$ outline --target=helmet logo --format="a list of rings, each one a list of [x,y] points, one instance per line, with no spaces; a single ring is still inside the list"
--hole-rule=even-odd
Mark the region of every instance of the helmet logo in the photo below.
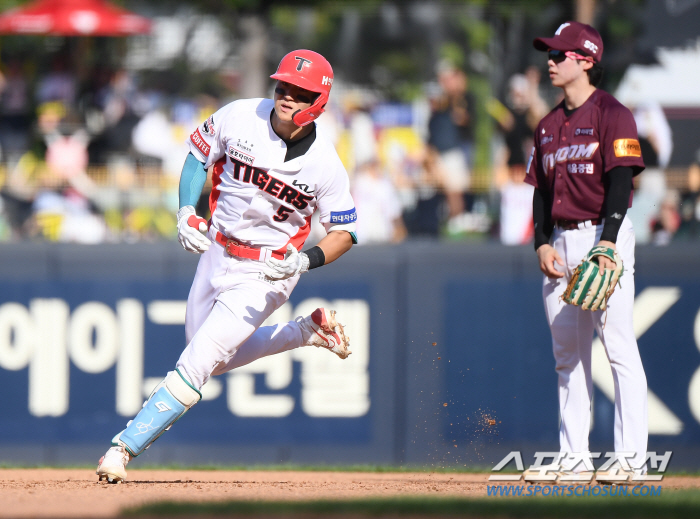
[[[312,64],[312,61],[303,57],[295,56],[295,60],[298,60],[298,63],[296,67],[296,71],[301,72],[306,64]]]

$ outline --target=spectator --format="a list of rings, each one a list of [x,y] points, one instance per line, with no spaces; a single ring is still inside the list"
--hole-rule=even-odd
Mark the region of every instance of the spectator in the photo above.
[[[661,170],[653,168],[649,175],[646,170],[643,175],[639,175],[638,186],[634,191],[633,204],[628,210],[627,216],[631,219],[635,230],[635,240],[637,244],[646,244],[651,242],[654,234],[652,229],[663,200],[667,192],[666,181],[665,176]]]
[[[677,191],[673,190],[669,190],[664,198],[662,202],[655,220],[652,221],[652,244],[659,246],[666,246],[671,242],[679,228],[681,222],[681,218],[678,210],[679,204],[679,196]]]
[[[54,241],[93,244],[101,243],[106,240],[107,230],[103,220],[95,214],[88,199],[74,189],[66,186],[62,189],[56,190],[45,190],[38,193],[33,205],[34,214],[33,218],[36,228],[36,232],[48,241]]]
[[[104,136],[108,152],[120,154],[124,154],[131,151],[131,134],[139,119],[134,110],[134,103],[137,99],[135,85],[130,75],[124,70],[119,70],[114,73],[109,84],[102,94],[102,106],[105,123]]]
[[[457,129],[461,148],[469,171],[473,163],[473,152],[475,117],[475,98],[469,90],[469,78],[465,72],[450,65],[443,63],[439,69],[438,80],[447,98],[451,118]]]
[[[633,113],[637,127],[642,154],[646,166],[645,175],[649,175],[649,169],[659,168],[663,170],[667,168],[670,161],[673,148],[672,131],[662,108],[658,102],[650,100],[640,104],[633,109]]]
[[[532,238],[532,187],[524,183],[527,163],[533,146],[533,132],[540,120],[546,113],[547,107],[539,94],[539,72],[533,68],[526,74],[515,74],[509,79],[508,86],[507,106],[492,103],[492,112],[503,132],[505,147],[507,176],[502,173],[500,178],[506,177],[505,183],[501,180],[495,184],[499,186],[500,200],[500,239],[503,244],[516,245],[529,243]]]
[[[350,91],[343,100],[346,124],[349,131],[351,152],[350,157],[349,174],[352,179],[354,172],[368,164],[378,160],[377,142],[373,120],[370,115],[370,105],[364,94],[358,91]]]
[[[500,241],[505,245],[523,245],[531,242],[534,236],[533,227],[532,201],[534,188],[524,182],[525,174],[525,168],[510,168],[510,180],[500,188]]]
[[[539,122],[546,113],[546,106],[542,102],[531,80],[522,74],[514,74],[509,81],[508,103],[510,110],[510,115],[499,122],[504,131],[504,137],[508,152],[508,168],[515,168],[524,170],[533,144],[533,133]]]
[[[62,103],[70,107],[74,105],[77,89],[75,76],[68,71],[65,61],[63,56],[58,55],[53,57],[51,65],[51,71],[45,76],[39,80],[36,92],[36,99],[38,104],[55,101]]]
[[[6,241],[10,239],[12,235],[12,230],[8,219],[5,213],[5,204],[3,199],[0,195],[0,242]]]
[[[681,223],[676,236],[679,238],[689,240],[696,240],[700,239],[700,163],[696,162],[690,166],[688,173],[688,190],[682,197],[680,210],[681,218]]]
[[[441,69],[439,73],[442,91],[431,99],[431,113],[428,125],[429,134],[428,139],[429,148],[427,166],[439,182],[445,194],[450,218],[455,218],[465,212],[465,202],[464,197],[470,184],[470,177],[468,167],[462,149],[459,129],[453,117],[451,101],[448,92],[451,88],[450,82],[455,71]]]
[[[531,108],[530,112],[530,118],[528,121],[528,125],[534,129],[542,118],[548,113],[550,109],[547,103],[542,96],[540,92],[541,73],[539,67],[531,66],[526,69],[524,73],[529,85],[529,103]]]
[[[0,73],[0,147],[2,151],[4,163],[14,163],[29,146],[31,126],[31,104],[29,96],[28,84],[22,72],[22,63],[16,59],[9,62],[5,74]]]
[[[352,189],[352,193],[358,213],[357,229],[359,244],[385,243],[402,241],[406,236],[406,230],[402,218],[401,204],[397,192],[389,178],[383,172],[377,160],[367,162],[357,170]]]

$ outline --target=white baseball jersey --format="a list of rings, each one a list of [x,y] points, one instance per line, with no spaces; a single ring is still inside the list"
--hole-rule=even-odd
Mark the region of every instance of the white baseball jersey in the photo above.
[[[320,211],[319,220],[327,230],[345,230],[354,234],[356,217],[355,205],[350,194],[348,176],[332,144],[318,133],[308,152],[285,163],[287,145],[273,130],[270,118],[275,102],[270,99],[246,99],[230,103],[216,112],[191,134],[189,144],[192,154],[205,164],[205,169],[213,167],[210,206],[212,225],[226,236],[255,247],[266,247],[284,253],[288,242],[300,250],[309,233],[311,217],[316,210]]]

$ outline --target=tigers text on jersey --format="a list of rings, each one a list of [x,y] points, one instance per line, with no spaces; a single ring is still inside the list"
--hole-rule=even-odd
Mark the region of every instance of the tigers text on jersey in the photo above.
[[[205,170],[213,166],[210,206],[213,226],[227,236],[254,247],[266,247],[283,252],[289,242],[299,250],[309,234],[311,215],[319,210],[319,220],[328,229],[355,232],[356,211],[349,189],[348,176],[332,144],[318,133],[312,145],[304,155],[285,162],[287,147],[284,141],[274,132],[270,118],[275,103],[269,99],[247,99],[230,103],[216,112],[191,134],[189,144],[191,153],[205,164]]]
[[[527,169],[526,182],[549,194],[552,203],[551,214],[553,221],[562,219],[583,221],[602,217],[605,194],[604,174],[618,166],[632,167],[635,175],[644,169],[635,123],[631,112],[611,95],[601,90],[596,90],[585,103],[567,117],[564,110],[563,102],[542,119],[535,133],[535,144]]]

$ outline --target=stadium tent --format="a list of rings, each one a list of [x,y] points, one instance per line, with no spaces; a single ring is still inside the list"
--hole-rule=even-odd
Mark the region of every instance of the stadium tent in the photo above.
[[[22,7],[14,8],[0,14],[0,34],[32,34],[66,36],[124,36],[132,34],[147,33],[152,29],[150,19],[132,13],[103,0],[38,0]]]

